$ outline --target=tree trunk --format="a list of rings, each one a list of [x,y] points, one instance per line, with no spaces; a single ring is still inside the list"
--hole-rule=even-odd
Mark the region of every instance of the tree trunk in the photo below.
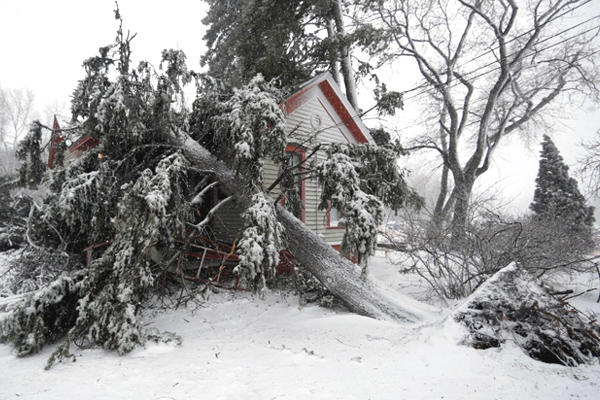
[[[329,61],[330,65],[330,71],[334,79],[338,85],[341,85],[340,71],[339,66],[339,52],[335,49],[332,48],[330,51]],[[335,22],[333,19],[329,19],[327,25],[327,30],[329,39],[334,39],[336,35],[335,28]]]
[[[440,191],[435,206],[433,215],[434,223],[438,226],[442,226],[443,223],[446,216],[444,212],[444,205],[446,204],[446,200],[448,196],[449,184],[449,173],[450,171],[446,159],[442,157],[443,164],[442,167],[442,172],[440,184]],[[441,113],[440,122],[440,141],[444,154],[448,154],[448,145],[447,134],[444,129],[444,126],[447,115],[446,105],[445,102]]]
[[[333,6],[333,16],[336,24],[337,32],[339,36],[340,44],[340,57],[341,71],[343,76],[346,96],[348,100],[356,112],[359,112],[356,87],[354,77],[351,60],[351,56],[349,46],[345,41],[346,39],[346,34],[345,25],[343,20],[343,16],[341,0],[335,0]]]
[[[277,218],[284,228],[288,249],[307,271],[313,274],[335,296],[346,304],[353,312],[378,319],[412,322],[422,318],[423,306],[413,300],[376,283],[369,279],[365,280],[361,279],[361,271],[359,267],[346,259],[290,213],[277,205]],[[245,179],[231,170],[191,138],[187,138],[182,147],[185,155],[196,168],[212,173],[220,181],[220,189],[225,193],[232,196],[243,210],[250,205],[250,198],[258,189],[251,189]]]
[[[455,200],[453,216],[451,228],[452,232],[452,241],[453,245],[460,245],[464,237],[466,232],[468,215],[470,198],[471,197],[474,181],[468,180],[457,180],[455,177],[455,186],[453,193]]]
[[[449,187],[448,183],[449,177],[449,169],[446,165],[442,165],[442,173],[440,181],[440,188],[437,200],[435,206],[433,215],[433,219],[436,225],[442,226],[446,216],[443,211],[444,211],[444,206],[448,197],[448,191]]]

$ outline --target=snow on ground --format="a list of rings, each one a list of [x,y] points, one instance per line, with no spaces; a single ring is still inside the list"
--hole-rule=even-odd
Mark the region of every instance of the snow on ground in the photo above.
[[[177,332],[185,340],[181,346],[151,343],[124,356],[96,349],[76,351],[77,362],[68,361],[55,365],[49,372],[42,369],[53,348],[48,347],[40,354],[20,359],[15,358],[8,346],[0,345],[0,399],[277,399],[597,399],[600,382],[600,365],[571,368],[545,364],[529,359],[516,346],[480,351],[457,344],[464,331],[456,324],[442,316],[446,311],[432,313],[428,319],[418,324],[402,324],[380,321],[344,312],[309,306],[300,308],[297,297],[270,292],[263,301],[247,293],[222,291],[200,304],[190,304],[184,309],[158,312],[146,321],[150,327]],[[377,257],[373,269],[375,277],[386,278],[386,285],[396,288],[404,279],[381,257]],[[578,297],[584,306],[597,312],[597,291]]]

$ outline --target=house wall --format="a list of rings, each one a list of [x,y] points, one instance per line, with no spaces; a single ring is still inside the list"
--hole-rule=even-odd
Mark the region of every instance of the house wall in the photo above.
[[[79,158],[79,156],[76,152],[72,152],[67,150],[67,151],[64,152],[64,165],[66,166],[78,158]]]
[[[213,216],[212,224],[213,234],[218,241],[226,243],[231,243],[235,242],[243,227],[243,223],[240,209],[235,202],[228,202],[221,207]],[[217,193],[212,193],[216,200]]]

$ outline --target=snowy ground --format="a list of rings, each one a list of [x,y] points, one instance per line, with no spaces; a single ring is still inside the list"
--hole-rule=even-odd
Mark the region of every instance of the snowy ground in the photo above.
[[[462,332],[459,326],[443,317],[445,311],[433,312],[426,321],[411,325],[379,321],[343,312],[338,312],[313,306],[300,308],[296,297],[271,292],[265,300],[254,299],[250,294],[223,292],[210,296],[210,301],[174,311],[161,312],[148,319],[149,326],[177,332],[184,340],[182,345],[150,344],[123,357],[100,350],[79,350],[76,362],[64,362],[47,371],[42,370],[53,348],[47,348],[40,354],[22,359],[15,358],[8,346],[0,345],[0,399],[331,399],[597,399],[600,386],[600,365],[569,368],[532,361],[514,346],[482,351],[458,345]],[[406,278],[397,274],[384,258],[375,258],[374,274],[393,287],[407,291],[407,285],[400,285]],[[577,299],[579,307],[600,312],[595,301],[599,293],[595,291]]]

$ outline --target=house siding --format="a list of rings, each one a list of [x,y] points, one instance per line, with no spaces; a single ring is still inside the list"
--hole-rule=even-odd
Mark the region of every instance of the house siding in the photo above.
[[[226,243],[232,243],[236,241],[243,227],[243,221],[241,217],[241,212],[239,206],[234,202],[228,202],[221,207],[213,216],[212,223],[213,234],[217,240]]]
[[[79,155],[75,152],[68,151],[64,152],[64,165],[67,166],[74,161],[79,158]]]

